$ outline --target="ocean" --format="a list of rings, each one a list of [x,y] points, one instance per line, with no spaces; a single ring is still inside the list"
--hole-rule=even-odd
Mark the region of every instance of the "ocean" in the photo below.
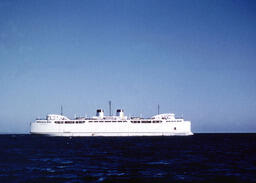
[[[71,138],[65,137],[51,137],[28,135],[0,135],[0,182],[33,182],[37,183],[44,182],[117,182],[140,182],[144,183],[151,182],[236,182],[256,182],[256,134],[196,134],[192,136],[168,137],[75,137]]]

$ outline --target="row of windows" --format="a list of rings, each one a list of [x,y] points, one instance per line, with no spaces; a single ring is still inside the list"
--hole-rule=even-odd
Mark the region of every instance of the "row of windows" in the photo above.
[[[78,124],[85,123],[85,121],[55,121],[56,124],[76,124],[74,123]],[[130,121],[133,123],[161,123],[161,121]],[[126,121],[88,121],[91,122],[128,122]]]
[[[163,121],[153,121],[148,120],[144,121],[130,121],[133,123],[161,123]]]
[[[86,122],[84,121],[55,121],[56,124],[73,124],[77,123],[75,124],[81,124]],[[160,123],[163,121],[158,121],[152,120],[154,121],[148,120],[143,120],[141,121],[137,120],[139,121],[131,121],[131,123]],[[87,121],[91,123],[92,122],[128,122],[126,121],[100,121],[90,120],[92,121]],[[176,120],[174,121],[165,121],[168,122],[183,122],[180,120]],[[36,121],[39,123],[46,123],[46,121]]]
[[[56,124],[76,124],[74,123],[78,124],[85,123],[85,121],[55,121]],[[91,122],[128,122],[126,121],[88,121]]]
[[[69,124],[74,124],[74,123],[78,124],[85,123],[85,121],[55,121],[55,123],[60,124],[64,124],[62,123]]]
[[[128,122],[126,121],[88,121],[91,122]]]
[[[161,123],[163,121],[153,121],[153,123]]]

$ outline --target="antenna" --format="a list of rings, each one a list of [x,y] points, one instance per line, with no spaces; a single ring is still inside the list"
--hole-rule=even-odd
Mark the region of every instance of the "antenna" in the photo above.
[[[160,111],[160,105],[158,103],[158,115]]]
[[[61,115],[63,115],[63,108],[61,104]]]
[[[113,115],[111,113],[111,101],[109,101],[109,116]]]

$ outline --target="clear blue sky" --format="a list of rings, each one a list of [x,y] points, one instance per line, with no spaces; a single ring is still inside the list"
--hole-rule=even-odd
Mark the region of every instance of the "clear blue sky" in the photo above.
[[[256,1],[216,0],[180,0],[174,1],[154,0],[79,1],[21,0],[16,1],[0,0],[0,133],[24,133],[29,132],[29,123],[37,117],[43,117],[48,113],[59,113],[61,104],[64,108],[64,113],[69,117],[76,115],[94,115],[97,108],[102,108],[108,111],[108,101],[112,100],[112,109],[123,108],[126,114],[149,117],[157,113],[157,103],[161,106],[160,112],[173,112],[179,115],[183,114],[184,118],[192,121],[192,131],[197,132],[256,132]]]

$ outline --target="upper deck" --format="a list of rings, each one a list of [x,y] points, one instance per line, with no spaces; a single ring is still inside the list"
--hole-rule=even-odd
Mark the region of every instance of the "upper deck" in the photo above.
[[[184,122],[184,118],[175,118],[175,114],[171,113],[167,113],[155,115],[150,118],[133,117],[129,118],[125,116],[123,110],[119,109],[117,110],[117,114],[114,116],[104,116],[104,111],[100,109],[98,109],[96,113],[96,116],[94,116],[90,118],[82,117],[78,117],[74,119],[70,119],[65,116],[56,114],[50,114],[45,117],[47,118],[43,120],[41,119],[37,119],[36,122],[39,123],[45,123],[66,124],[73,124],[94,123],[132,123],[136,124],[145,123],[155,123],[176,122]]]

